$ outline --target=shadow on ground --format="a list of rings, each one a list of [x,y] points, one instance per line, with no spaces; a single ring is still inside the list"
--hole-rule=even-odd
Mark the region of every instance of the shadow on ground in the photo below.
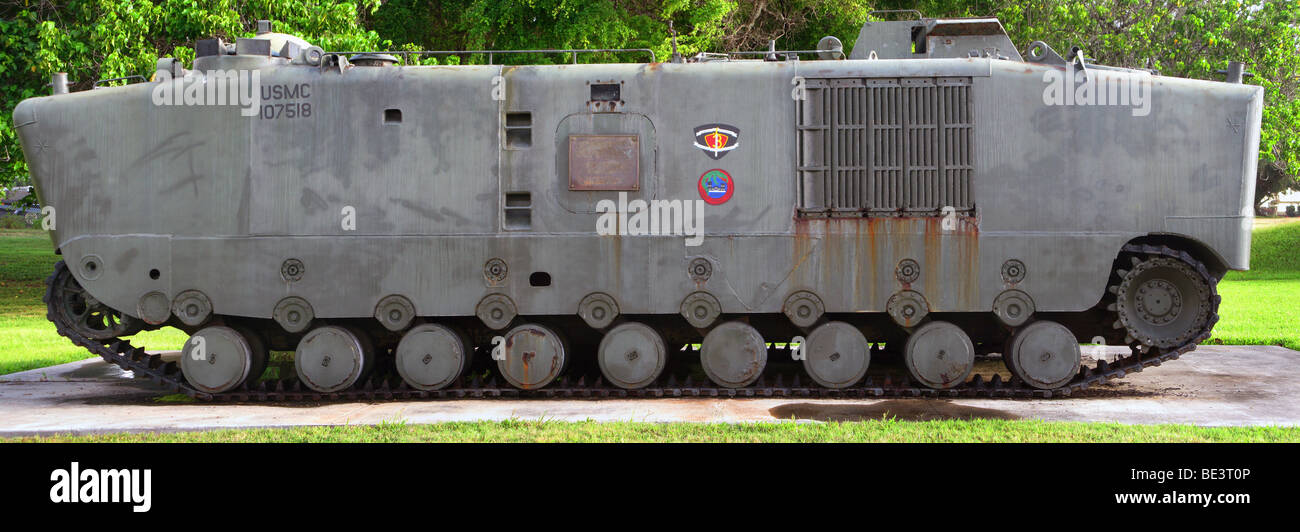
[[[871,404],[836,404],[792,403],[780,405],[769,410],[770,414],[779,419],[805,419],[821,421],[852,421],[875,420],[886,418],[910,421],[993,419],[1013,420],[1021,417],[1000,410],[967,406],[941,400],[901,399],[903,400],[886,400]]]

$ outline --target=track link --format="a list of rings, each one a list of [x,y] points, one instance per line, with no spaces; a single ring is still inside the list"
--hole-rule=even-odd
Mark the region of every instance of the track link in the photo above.
[[[177,365],[121,339],[98,341],[86,338],[57,320],[51,304],[55,278],[66,265],[60,261],[46,283],[47,318],[54,322],[59,333],[78,345],[123,369],[148,378],[167,389],[204,401],[236,402],[331,401],[485,398],[585,398],[790,397],[794,398],[953,397],[1030,398],[1066,397],[1089,388],[1175,359],[1195,349],[1200,342],[1208,338],[1219,318],[1217,310],[1220,299],[1215,288],[1215,280],[1204,266],[1186,253],[1163,246],[1126,245],[1122,252],[1137,255],[1171,257],[1191,265],[1211,287],[1211,313],[1202,330],[1185,343],[1173,348],[1143,350],[1137,345],[1131,346],[1132,353],[1113,362],[1099,361],[1094,367],[1084,367],[1069,383],[1056,389],[1042,390],[1027,386],[1015,379],[1004,382],[998,374],[989,379],[977,374],[962,386],[941,390],[912,386],[905,376],[897,381],[888,376],[876,383],[873,376],[850,388],[835,389],[803,384],[797,375],[790,379],[778,374],[771,382],[765,376],[749,387],[735,389],[694,382],[689,377],[680,383],[670,376],[647,388],[628,390],[609,385],[600,379],[571,381],[566,378],[540,390],[522,390],[499,384],[493,379],[483,383],[477,378],[464,379],[451,387],[434,391],[414,390],[393,376],[373,378],[351,389],[333,393],[321,393],[306,388],[296,379],[265,381],[220,394],[205,393],[189,386]],[[783,349],[775,349],[771,356],[788,355]]]

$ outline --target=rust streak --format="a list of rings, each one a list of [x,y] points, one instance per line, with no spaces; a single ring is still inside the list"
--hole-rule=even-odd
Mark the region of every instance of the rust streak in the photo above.
[[[869,296],[864,309],[873,311],[883,310],[883,305],[877,298],[879,258],[877,237],[878,233],[877,223],[876,219],[868,218],[867,221],[869,244],[868,242],[869,256],[868,270],[869,274]]]
[[[929,217],[924,219],[924,259],[921,264],[923,272],[923,294],[930,307],[931,311],[949,310],[946,305],[945,294],[940,280],[944,261],[943,251],[942,218]]]

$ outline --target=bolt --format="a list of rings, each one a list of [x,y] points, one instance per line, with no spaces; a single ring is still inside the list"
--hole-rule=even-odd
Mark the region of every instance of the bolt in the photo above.
[[[834,352],[830,354],[828,358],[832,361],[837,361],[841,356],[838,352]]]
[[[431,354],[426,354],[422,359],[423,364],[427,365],[431,362],[433,358]]]
[[[946,351],[944,350],[940,350],[937,354],[937,359],[942,360],[946,358]]]
[[[1040,357],[1040,362],[1045,362],[1052,358],[1052,353],[1050,352],[1044,352]]]
[[[208,355],[207,360],[210,364],[215,364],[217,354],[214,352],[210,352]]]
[[[633,361],[639,358],[639,353],[634,349],[626,353],[626,361]]]
[[[322,357],[321,366],[324,367],[328,367],[331,361],[331,357],[330,355],[326,355]]]

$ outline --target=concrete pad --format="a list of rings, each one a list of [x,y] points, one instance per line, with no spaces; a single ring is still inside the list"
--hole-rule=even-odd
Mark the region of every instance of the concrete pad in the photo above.
[[[69,363],[8,374],[0,375],[0,383],[7,382],[92,382],[111,381],[134,378],[133,372],[122,369],[114,364],[110,364],[100,358],[93,358]],[[171,362],[178,361],[181,351],[152,351],[149,353],[161,356],[164,361]]]
[[[134,378],[132,372],[123,370],[115,365],[106,362],[100,358],[93,358],[64,364],[3,375],[0,375],[0,382],[100,382]]]
[[[580,421],[706,422],[807,421],[874,419],[887,416],[910,420],[990,418],[995,419],[1032,419],[1143,424],[1176,423],[1202,425],[1300,425],[1300,352],[1274,346],[1203,346],[1183,358],[1094,389],[1078,397],[1059,399],[897,399],[861,400],[764,398],[760,399],[483,399],[336,403],[241,404],[161,403],[154,400],[168,392],[98,359],[0,376],[0,436],[60,433],[197,430],[223,428],[358,424],[398,421],[413,423],[514,419]],[[1093,357],[1113,358],[1125,352],[1122,348],[1092,353]]]

